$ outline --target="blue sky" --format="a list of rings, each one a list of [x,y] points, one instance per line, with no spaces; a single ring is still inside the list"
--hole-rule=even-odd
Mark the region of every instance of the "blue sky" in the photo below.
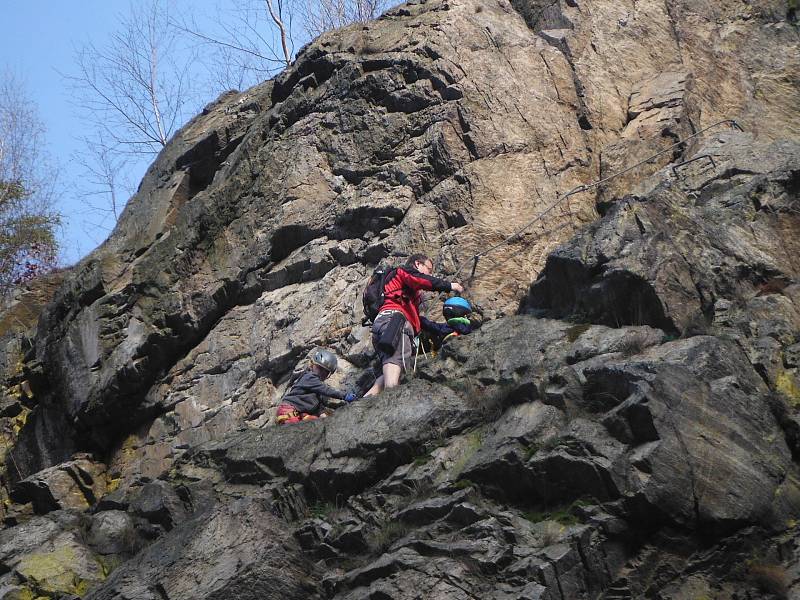
[[[73,49],[75,45],[88,40],[103,42],[116,25],[116,16],[128,6],[123,2],[96,0],[82,0],[69,2],[57,0],[4,0],[2,4],[3,34],[0,38],[0,68],[9,68],[23,80],[28,95],[37,105],[39,115],[47,130],[46,136],[49,152],[61,169],[61,189],[71,185],[80,172],[70,159],[73,152],[80,150],[80,145],[75,138],[81,134],[83,126],[70,102],[69,86],[59,73],[74,72]],[[62,247],[62,260],[67,264],[75,262],[102,241],[103,234],[85,222],[93,218],[71,193],[62,191],[60,204],[57,208],[64,216]]]
[[[81,185],[85,188],[84,168],[75,159],[76,154],[87,155],[81,137],[91,137],[92,133],[73,102],[75,86],[64,76],[78,74],[75,49],[90,43],[99,48],[106,47],[114,33],[120,31],[120,19],[134,7],[141,13],[149,0],[0,0],[0,8],[4,27],[0,42],[0,72],[9,70],[23,82],[26,94],[35,104],[46,131],[47,151],[60,170],[59,184],[60,200],[56,208],[63,218],[61,237],[61,260],[64,265],[74,264],[105,239],[114,221],[107,219],[105,229],[96,227],[103,217],[89,207],[78,192]],[[242,14],[267,17],[262,3],[230,0],[163,0],[169,8],[171,18],[207,35],[245,45],[246,30],[235,26]],[[193,107],[185,111],[186,120],[221,92],[232,87],[246,87],[268,76],[268,72],[248,70],[245,78],[232,80],[228,74],[224,83],[215,77],[214,49],[196,38],[183,36],[177,60],[191,60],[192,82],[196,88],[196,95],[192,97]],[[121,175],[135,188],[154,157],[148,156],[131,163]],[[293,20],[294,48],[299,48],[307,39],[302,26],[303,20]],[[264,21],[249,21],[248,26],[268,37],[273,35],[273,49],[278,47],[275,34],[262,29]],[[268,53],[259,46],[257,51]],[[383,0],[387,6],[394,2]]]
[[[57,210],[63,217],[61,261],[66,265],[74,263],[102,242],[109,232],[95,226],[102,218],[85,205],[75,190],[84,172],[72,156],[84,148],[77,138],[87,133],[87,129],[71,99],[74,93],[69,82],[60,74],[76,74],[75,48],[89,42],[102,48],[118,28],[120,16],[129,10],[129,0],[0,0],[4,25],[0,43],[0,71],[9,69],[23,81],[28,97],[35,102],[40,117],[46,128],[47,151],[60,169],[60,200]],[[135,188],[152,159],[148,157],[128,168],[127,177]],[[215,0],[193,0],[185,5],[191,7],[192,14],[213,13]],[[185,4],[181,1],[170,1],[170,7]],[[199,107],[214,98],[204,98]]]

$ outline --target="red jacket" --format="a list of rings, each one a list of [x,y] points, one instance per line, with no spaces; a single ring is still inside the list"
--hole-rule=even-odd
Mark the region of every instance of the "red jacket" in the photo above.
[[[395,274],[384,287],[385,301],[380,310],[397,310],[401,311],[414,330],[415,334],[419,333],[421,326],[419,311],[421,299],[420,290],[447,292],[451,290],[451,283],[445,280],[427,275],[408,267],[401,267],[396,270]]]

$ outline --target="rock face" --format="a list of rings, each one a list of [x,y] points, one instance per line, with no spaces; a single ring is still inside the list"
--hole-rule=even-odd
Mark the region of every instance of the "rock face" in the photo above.
[[[248,91],[226,93],[183,128],[155,161],[109,239],[67,274],[37,324],[0,332],[4,395],[0,415],[4,433],[0,546],[0,598],[408,598],[572,599],[789,597],[798,591],[797,513],[800,508],[800,263],[800,40],[794,7],[780,0],[751,3],[638,0],[634,2],[428,0],[403,4],[376,21],[322,35],[280,76]],[[468,296],[485,307],[489,320],[478,333],[452,341],[435,357],[423,357],[406,385],[340,409],[324,420],[283,428],[272,426],[272,410],[312,349],[327,346],[341,357],[335,387],[369,386],[373,353],[358,298],[374,265],[412,251],[429,252],[440,274],[466,283]],[[2,313],[8,324],[18,302]]]

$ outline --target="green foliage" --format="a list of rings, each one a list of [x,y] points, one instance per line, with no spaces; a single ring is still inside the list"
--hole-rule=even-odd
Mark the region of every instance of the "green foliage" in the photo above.
[[[567,338],[571,343],[576,341],[584,332],[591,328],[592,324],[584,323],[582,324],[574,325],[566,330]]]
[[[5,292],[9,287],[30,279],[52,268],[56,263],[57,243],[54,231],[60,222],[58,215],[46,210],[39,210],[30,203],[31,195],[20,181],[0,181],[0,292]]]
[[[337,510],[337,507],[333,504],[329,502],[317,502],[312,505],[308,507],[308,516],[310,517],[323,519],[328,516],[332,513]]]
[[[523,513],[524,517],[531,522],[538,523],[544,521],[554,521],[565,526],[569,526],[579,524],[580,520],[576,513],[578,508],[589,505],[588,501],[581,499],[577,499],[568,505],[556,507],[550,510],[536,511],[530,511]]]
[[[44,128],[36,112],[34,103],[27,96],[21,82],[10,72],[0,74],[0,294],[7,292],[12,286],[37,276],[55,266],[57,249],[55,232],[60,218],[52,208],[55,201],[56,174],[49,165],[45,151]]]
[[[768,563],[757,562],[753,562],[748,565],[748,578],[763,591],[773,595],[782,600],[788,598],[789,586],[789,578],[785,568],[781,565]]]
[[[368,543],[371,550],[377,554],[382,554],[386,552],[394,542],[408,534],[410,530],[409,526],[400,521],[394,521],[390,520],[385,522],[368,538]]]

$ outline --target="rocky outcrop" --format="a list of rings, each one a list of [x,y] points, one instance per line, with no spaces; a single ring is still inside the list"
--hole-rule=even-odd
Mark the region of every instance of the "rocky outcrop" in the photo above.
[[[185,599],[202,598],[215,599],[232,598],[298,599],[313,597],[315,571],[300,554],[284,523],[270,513],[265,503],[253,498],[231,501],[216,509],[204,511],[146,549],[114,572],[101,587],[87,596],[96,600],[133,598],[159,600],[163,598]]]
[[[74,460],[45,469],[17,483],[12,489],[11,499],[21,504],[31,503],[34,510],[39,514],[65,508],[83,509],[94,505],[106,492],[107,485],[105,464],[93,461],[87,456],[76,456]]]
[[[4,448],[0,597],[185,598],[471,598],[522,599],[756,597],[796,592],[800,444],[798,216],[800,35],[785,2],[737,3],[633,2],[426,0],[398,6],[377,21],[326,34],[306,48],[288,70],[250,91],[226,93],[182,129],[153,164],[109,240],[68,273],[20,356],[18,336],[0,354],[6,381],[0,421],[10,434]],[[326,419],[285,428],[271,427],[272,412],[293,373],[316,347],[329,347],[341,358],[332,385],[365,389],[374,352],[361,320],[359,294],[374,265],[411,251],[430,252],[439,273],[463,281],[490,318],[479,333],[452,341],[437,357],[420,357],[416,375],[402,387],[342,408]],[[660,152],[656,158],[553,205],[557,195],[618,173]]]

